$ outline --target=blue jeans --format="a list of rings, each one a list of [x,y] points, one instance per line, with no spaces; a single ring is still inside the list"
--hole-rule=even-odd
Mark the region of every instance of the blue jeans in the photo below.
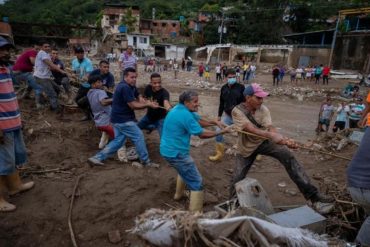
[[[29,86],[35,91],[35,95],[38,96],[40,95],[42,91],[42,87],[37,83],[31,72],[17,72],[13,74],[18,85],[19,85],[22,80],[26,81]]]
[[[185,183],[188,188],[192,191],[201,191],[203,188],[202,178],[192,158],[189,154],[185,155],[179,154],[175,157],[164,157],[169,164],[174,168],[175,168],[182,179]]]
[[[221,122],[227,125],[232,125],[233,123],[232,117],[225,113],[225,115],[224,113],[221,119]],[[216,137],[216,142],[220,143],[224,143],[224,139],[223,135],[219,135],[217,136]],[[218,127],[216,127],[216,131],[222,130]]]
[[[139,122],[138,125],[140,129],[152,130],[157,129],[160,137],[161,137],[162,133],[164,119],[162,119],[155,121],[151,121],[146,114]]]
[[[370,230],[370,189],[365,189],[350,187],[348,187],[348,191],[350,192],[352,199],[356,202],[362,207],[364,208],[365,212],[368,216],[363,223],[356,237],[356,241],[360,243],[362,245],[370,246],[370,234],[369,236]]]
[[[17,167],[22,166],[27,160],[27,153],[21,129],[8,132],[4,132],[4,143],[0,143],[0,175],[9,175],[15,172]]]
[[[35,77],[37,83],[41,85],[45,93],[49,99],[50,105],[52,110],[56,110],[59,108],[58,97],[56,91],[55,91],[53,86],[54,82],[50,79],[42,78]]]
[[[135,146],[141,162],[145,165],[150,162],[148,153],[145,142],[143,133],[137,125],[137,123],[133,121],[122,123],[116,123],[112,124],[114,129],[115,138],[111,141],[108,144],[103,150],[98,153],[93,157],[101,161],[105,160],[112,155],[116,153],[119,148],[121,148],[126,139],[127,138],[131,139]]]

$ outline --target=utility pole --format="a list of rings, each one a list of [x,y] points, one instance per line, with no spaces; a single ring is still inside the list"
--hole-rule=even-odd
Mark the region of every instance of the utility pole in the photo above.
[[[222,35],[224,31],[224,13],[222,10],[221,24],[218,29],[219,37],[219,46],[221,46],[222,40]],[[219,47],[218,50],[218,55],[217,62],[220,63],[220,55],[221,47]],[[226,32],[226,27],[225,29],[225,34]]]
[[[341,12],[339,11],[337,19],[335,31],[334,31],[332,43],[329,57],[328,66],[329,67],[331,67],[332,63],[332,59],[335,47],[336,41],[338,30],[339,24],[341,17]]]

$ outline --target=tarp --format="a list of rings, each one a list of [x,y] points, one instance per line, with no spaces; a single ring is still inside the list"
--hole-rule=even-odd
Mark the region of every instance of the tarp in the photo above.
[[[218,219],[208,219],[205,215],[195,214],[185,211],[167,211],[156,209],[150,209],[138,217],[135,227],[130,231],[157,246],[173,246],[179,242],[183,241],[182,245],[187,245],[192,237],[196,235],[201,236],[196,241],[202,241],[208,246],[217,246],[218,241],[230,241],[233,239],[243,246],[253,246],[257,245],[263,247],[277,246],[300,247],[312,246],[319,247],[327,247],[327,242],[325,238],[305,229],[283,227],[254,217],[246,216]]]

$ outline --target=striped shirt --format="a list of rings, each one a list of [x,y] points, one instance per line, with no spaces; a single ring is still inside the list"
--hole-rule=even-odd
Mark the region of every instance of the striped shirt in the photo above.
[[[119,61],[122,62],[121,69],[124,70],[128,68],[132,68],[136,69],[137,58],[133,55],[134,54],[130,55],[126,52],[125,52],[120,55]]]
[[[6,67],[0,66],[0,129],[4,132],[8,132],[22,128],[21,127],[21,121],[19,108],[17,99],[15,94],[11,77],[9,71]]]

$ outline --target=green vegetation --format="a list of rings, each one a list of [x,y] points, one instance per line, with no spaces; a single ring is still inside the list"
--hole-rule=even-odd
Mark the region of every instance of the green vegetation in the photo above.
[[[282,33],[301,32],[333,28],[334,24],[328,24],[325,19],[337,15],[337,10],[369,6],[369,1],[361,0],[247,0],[213,0],[209,1],[203,0],[131,0],[122,2],[117,0],[109,3],[123,3],[127,5],[136,5],[140,7],[142,18],[151,18],[154,7],[156,19],[172,19],[179,20],[179,15],[191,19],[196,19],[200,10],[214,15],[212,21],[205,25],[203,36],[192,32],[182,22],[182,34],[190,35],[199,42],[208,44],[219,42],[218,27],[221,22],[222,10],[224,14],[224,21],[227,31],[223,38],[222,42],[230,42],[240,44],[261,44],[282,43]],[[0,5],[0,16],[9,16],[10,22],[20,22],[62,24],[98,24],[102,16],[103,0],[8,0],[4,5]],[[132,29],[132,18],[128,17],[123,22]]]

